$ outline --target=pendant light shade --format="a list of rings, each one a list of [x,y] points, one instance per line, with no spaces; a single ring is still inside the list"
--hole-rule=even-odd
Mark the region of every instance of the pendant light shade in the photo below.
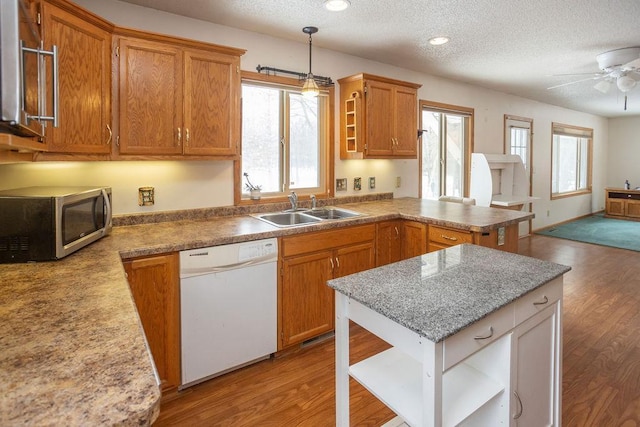
[[[309,36],[309,71],[306,77],[306,79],[301,92],[303,96],[308,97],[315,97],[319,95],[319,88],[316,82],[312,73],[312,35],[318,31],[318,27],[313,27],[304,27],[302,31]]]

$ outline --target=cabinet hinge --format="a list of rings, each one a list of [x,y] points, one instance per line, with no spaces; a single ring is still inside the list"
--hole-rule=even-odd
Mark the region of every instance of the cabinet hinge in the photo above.
[[[239,74],[240,73],[240,69],[239,66],[236,66],[236,73]]]
[[[120,145],[119,142],[119,137],[120,139],[119,134],[116,138],[116,144],[119,148]]]
[[[116,46],[115,51],[115,56],[118,57],[119,57],[119,46]]]

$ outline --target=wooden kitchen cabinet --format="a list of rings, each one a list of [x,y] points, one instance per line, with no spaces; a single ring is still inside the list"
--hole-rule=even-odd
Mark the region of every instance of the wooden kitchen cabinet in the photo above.
[[[428,230],[428,242],[427,246],[428,252],[430,252],[464,243],[470,243],[482,246],[514,253],[518,252],[518,224],[514,224],[485,232],[476,232],[434,225],[429,225]]]
[[[390,220],[381,222],[377,224],[376,247],[376,267],[421,255],[427,252],[427,225],[416,221],[400,220]]]
[[[176,388],[180,385],[180,312],[179,289],[179,253],[170,253],[161,255],[125,260],[123,263],[131,290],[160,379],[163,392]]]
[[[240,57],[245,50],[235,49],[138,32],[128,31],[126,36],[120,35],[117,39],[117,57],[114,64],[117,69],[118,82],[117,89],[119,124],[117,135],[118,154],[126,156],[162,156],[186,158],[238,158],[241,121],[240,123]]]
[[[327,280],[375,267],[375,225],[364,225],[341,229],[308,233],[302,235],[283,237],[279,246],[280,254],[279,301],[278,308],[279,350],[298,344],[333,330],[334,326],[334,293],[326,284]]]
[[[42,28],[45,49],[50,51],[53,45],[58,47],[59,103],[59,124],[57,128],[48,122],[45,132],[47,151],[57,153],[88,154],[109,154],[111,150],[112,133],[111,118],[111,33],[113,26],[109,23],[81,8],[65,1],[44,1],[41,6]],[[53,88],[49,80],[47,100],[48,104],[47,112],[54,111],[51,96]]]
[[[422,85],[366,74],[359,74],[339,79],[340,87],[340,135],[341,159],[366,158],[417,158],[417,91]]]
[[[605,214],[608,216],[619,219],[640,220],[640,190],[629,190],[614,188],[606,188],[605,191],[606,207]]]

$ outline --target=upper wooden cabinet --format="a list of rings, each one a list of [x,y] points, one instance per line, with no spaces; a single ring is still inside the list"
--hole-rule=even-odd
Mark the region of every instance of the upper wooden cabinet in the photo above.
[[[366,74],[359,74],[338,80],[340,87],[340,133],[341,137],[340,148],[341,159],[382,158],[417,158],[417,91],[422,85]]]
[[[200,156],[222,158],[235,158],[239,155],[240,121],[240,57],[245,51],[203,44],[201,48],[182,45],[185,40],[156,36],[145,33],[145,37],[121,36],[117,38],[116,58],[114,62],[118,78],[117,90],[119,123],[117,135],[118,155]]]
[[[79,7],[63,1],[43,2],[41,8],[43,37],[46,51],[54,45],[58,47],[58,58],[59,124],[57,128],[48,123],[46,130],[46,143],[48,151],[58,153],[109,154],[111,150],[111,33],[112,25]],[[48,110],[53,111],[50,95]],[[50,81],[48,94],[51,94],[52,86]]]

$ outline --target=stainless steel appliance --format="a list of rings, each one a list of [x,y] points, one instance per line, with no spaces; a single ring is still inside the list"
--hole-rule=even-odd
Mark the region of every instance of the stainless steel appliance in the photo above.
[[[26,187],[16,189],[0,191],[0,263],[8,263],[52,260],[62,258],[110,233],[112,228],[111,187]]]
[[[2,131],[25,136],[43,136],[45,122],[50,121],[57,127],[58,96],[57,47],[53,47],[52,51],[43,51],[43,45],[39,31],[32,18],[28,7],[24,0],[0,0],[0,127]],[[53,105],[53,115],[47,115],[46,87],[47,81],[45,57],[52,57]]]
[[[277,351],[277,238],[184,251],[180,253],[182,380],[182,389],[239,367],[267,357]]]

